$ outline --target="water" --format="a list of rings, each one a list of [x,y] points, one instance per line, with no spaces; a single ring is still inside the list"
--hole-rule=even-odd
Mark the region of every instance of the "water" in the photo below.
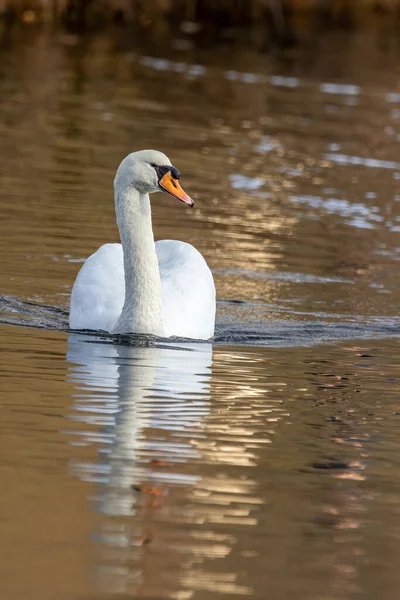
[[[36,36],[0,50],[0,211],[1,409],[0,590],[6,599],[172,598],[182,600],[238,597],[311,600],[397,599],[399,547],[399,354],[400,164],[398,156],[400,97],[395,84],[398,64],[396,40],[348,34],[266,56],[235,47],[207,52],[158,50],[157,45],[133,50],[100,38],[80,43],[76,38]],[[196,245],[214,271],[219,301],[217,329],[213,343],[168,342],[131,336],[116,338],[67,332],[69,292],[80,263],[103,242],[118,241],[111,191],[115,168],[125,153],[151,146],[167,153],[182,173],[182,184],[197,202],[192,212],[163,194],[152,197],[155,238],[178,238]]]

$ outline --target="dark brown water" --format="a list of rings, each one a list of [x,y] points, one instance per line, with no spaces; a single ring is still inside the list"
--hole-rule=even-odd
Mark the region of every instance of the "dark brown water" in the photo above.
[[[366,34],[325,39],[267,57],[232,48],[200,53],[175,50],[167,57],[155,48],[132,52],[101,38],[76,44],[76,38],[39,36],[0,50],[0,283],[1,287],[0,370],[0,587],[2,599],[170,598],[177,600],[224,599],[238,597],[311,600],[397,599],[400,582],[399,410],[400,106],[398,41]],[[117,164],[128,152],[145,147],[164,150],[181,171],[184,187],[197,201],[193,212],[160,193],[153,197],[155,238],[176,238],[192,243],[203,253],[214,272],[219,300],[216,339],[210,344],[160,343],[132,338],[121,342],[66,332],[69,291],[81,262],[102,243],[117,240],[111,184]]]

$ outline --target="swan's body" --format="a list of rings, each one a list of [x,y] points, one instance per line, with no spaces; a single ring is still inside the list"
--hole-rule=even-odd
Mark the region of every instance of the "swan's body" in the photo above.
[[[211,272],[201,254],[192,246],[183,242],[168,240],[155,242],[156,255],[158,260],[161,283],[163,335],[167,337],[176,336],[197,339],[208,339],[214,334],[214,321],[211,317],[215,306],[215,294]],[[123,251],[121,244],[105,244],[87,259],[77,277],[72,294],[70,324],[71,328],[101,330],[112,332],[122,312],[125,294]],[[120,323],[119,331],[131,331],[128,323]]]
[[[70,312],[70,328],[75,329],[87,329],[102,330],[112,333],[146,333],[164,337],[176,336],[199,339],[209,339],[214,334],[215,312],[215,289],[212,274],[203,257],[194,247],[184,242],[165,240],[154,243],[151,218],[149,192],[158,191],[160,187],[190,205],[194,203],[182,190],[177,181],[179,174],[164,154],[153,151],[144,151],[131,154],[122,161],[114,182],[116,213],[122,244],[105,244],[86,260],[77,277],[72,290]]]

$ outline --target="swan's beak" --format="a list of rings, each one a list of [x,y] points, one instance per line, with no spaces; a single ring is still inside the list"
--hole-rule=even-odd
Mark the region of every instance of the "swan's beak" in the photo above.
[[[172,176],[172,174],[170,170],[159,180],[159,187],[164,191],[177,198],[184,203],[193,208],[194,204],[193,199],[188,196],[184,191],[180,185],[178,180]]]

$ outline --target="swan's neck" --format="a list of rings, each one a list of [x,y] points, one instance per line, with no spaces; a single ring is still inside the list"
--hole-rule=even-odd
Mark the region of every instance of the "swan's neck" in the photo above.
[[[148,194],[141,194],[130,187],[123,189],[115,189],[116,215],[123,250],[125,282],[125,299],[122,312],[114,328],[113,333],[131,332],[152,334],[163,337],[161,283],[152,227],[150,200]]]

